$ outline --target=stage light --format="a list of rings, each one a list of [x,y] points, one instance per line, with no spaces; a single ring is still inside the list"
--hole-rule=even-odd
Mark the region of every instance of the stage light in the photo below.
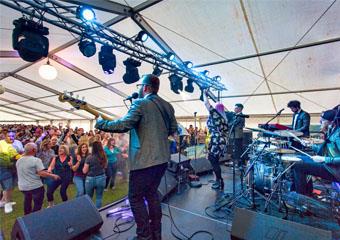
[[[112,74],[115,69],[116,65],[116,57],[113,53],[113,47],[105,45],[100,48],[99,57],[99,63],[102,67],[105,74]]]
[[[193,63],[191,61],[188,61],[184,62],[184,64],[187,68],[191,69],[193,67]]]
[[[93,21],[95,18],[95,14],[94,10],[88,7],[84,6],[79,6],[76,11],[77,17],[83,20],[88,21]]]
[[[220,76],[216,76],[215,75],[214,80],[219,81],[221,81],[221,77]]]
[[[200,73],[204,75],[204,76],[208,76],[210,72],[207,70],[205,70]]]
[[[57,71],[55,67],[51,65],[50,64],[49,59],[46,64],[40,66],[39,69],[39,74],[43,79],[48,80],[54,80],[57,76],[58,75]]]
[[[43,57],[47,57],[48,53],[49,45],[49,40],[44,35],[49,35],[49,30],[41,24],[24,18],[19,18],[21,19],[14,20],[13,23],[15,27],[12,34],[12,44],[14,49],[17,50],[21,58],[26,61],[31,62],[35,62]]]
[[[187,86],[185,87],[185,91],[191,93],[195,92],[194,91],[193,81],[194,82],[192,79],[188,79],[187,82]]]
[[[140,31],[135,39],[135,41],[146,42],[148,38],[148,34],[144,31]]]
[[[92,57],[96,52],[96,46],[93,40],[85,39],[83,39],[79,42],[78,47],[79,45],[79,49],[84,56],[88,57]]]
[[[173,53],[169,52],[166,56],[166,58],[170,60],[171,61],[173,61],[175,57],[175,55]]]
[[[155,65],[154,68],[153,72],[152,73],[152,74],[157,76],[157,77],[161,76],[161,75],[163,71],[164,70],[160,69],[158,65]]]
[[[123,80],[126,84],[130,84],[134,83],[138,81],[140,77],[138,72],[138,68],[137,67],[141,66],[141,62],[138,61],[131,58],[127,58],[123,63],[126,67],[126,72],[123,76]]]
[[[170,83],[170,87],[173,92],[177,94],[181,94],[180,93],[179,91],[183,91],[183,86],[182,77],[177,76],[179,75],[173,74],[169,76]]]

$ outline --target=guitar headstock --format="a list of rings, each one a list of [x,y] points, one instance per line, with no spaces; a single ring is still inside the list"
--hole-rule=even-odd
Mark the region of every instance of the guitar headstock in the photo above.
[[[78,95],[75,97],[73,97],[73,93],[71,92],[69,93],[65,91],[65,92],[60,94],[58,99],[59,99],[60,102],[67,102],[71,104],[75,109],[80,110],[78,109],[86,110],[87,106],[87,104],[84,99],[84,97],[81,98],[83,99],[79,99],[79,95]]]

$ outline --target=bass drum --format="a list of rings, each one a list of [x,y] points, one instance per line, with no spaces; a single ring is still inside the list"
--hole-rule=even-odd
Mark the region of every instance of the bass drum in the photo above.
[[[257,162],[254,166],[254,181],[255,189],[261,193],[264,194],[271,193],[274,183],[274,178],[275,168],[271,165],[265,164],[261,162]]]
[[[274,184],[275,184],[274,180],[279,173],[285,169],[283,169],[280,171],[280,167],[276,167],[276,165],[274,164],[266,164],[262,162],[256,162],[254,165],[254,181],[255,189],[261,193],[265,195],[270,194],[273,190]],[[282,180],[281,190],[283,193],[289,191],[292,185],[291,176],[292,172],[291,171],[287,171],[282,177],[281,182]],[[252,184],[249,180],[249,173],[248,178],[248,184]]]

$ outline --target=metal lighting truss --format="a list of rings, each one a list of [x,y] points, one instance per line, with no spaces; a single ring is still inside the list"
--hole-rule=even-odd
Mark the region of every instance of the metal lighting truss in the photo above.
[[[226,90],[225,86],[220,82],[212,78],[203,75],[192,69],[188,69],[181,60],[176,57],[173,62],[166,58],[168,52],[164,53],[160,53],[143,45],[142,43],[136,42],[133,38],[129,38],[98,22],[94,21],[85,21],[77,17],[76,10],[79,5],[69,4],[65,5],[58,1],[52,0],[1,0],[0,3],[11,8],[40,21],[44,21],[68,31],[79,36],[93,39],[94,41],[103,45],[110,45],[116,50],[126,54],[136,59],[147,62],[151,64],[156,64],[161,68],[185,78],[193,79],[201,88],[211,88],[218,91]]]

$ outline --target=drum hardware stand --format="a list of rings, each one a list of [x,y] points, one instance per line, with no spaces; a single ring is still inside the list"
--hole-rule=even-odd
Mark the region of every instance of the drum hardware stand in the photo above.
[[[266,199],[265,205],[264,212],[267,212],[269,203],[272,199],[273,195],[277,192],[279,205],[277,206],[280,213],[282,210],[281,211],[282,203],[285,209],[285,214],[284,219],[287,219],[288,215],[288,208],[285,202],[282,198],[282,182],[283,184],[282,178],[286,172],[292,168],[296,163],[296,162],[293,163],[283,171],[281,170],[283,169],[282,162],[282,154],[279,154],[280,163],[280,172],[273,180],[274,183],[275,181],[275,185],[273,187],[272,191],[268,197]]]
[[[255,190],[254,171],[254,166],[257,161],[262,154],[266,147],[267,147],[268,143],[266,143],[262,149],[261,150],[261,151],[252,162],[245,173],[244,176],[245,178],[249,173],[250,175],[250,183],[248,187],[247,189],[243,189],[245,188],[243,186],[241,190],[235,197],[235,195],[230,199],[226,199],[228,200],[227,202],[223,202],[223,204],[220,203],[215,209],[215,211],[220,209],[225,206],[229,207],[230,208],[236,204],[239,199],[243,198],[248,201],[248,202],[251,206],[251,209],[256,209],[255,198],[255,191],[261,198],[266,199],[262,194]],[[251,202],[247,197],[250,192],[251,196]],[[255,145],[255,141],[256,143],[258,141],[256,140],[250,145]],[[246,151],[251,148],[249,146]]]

